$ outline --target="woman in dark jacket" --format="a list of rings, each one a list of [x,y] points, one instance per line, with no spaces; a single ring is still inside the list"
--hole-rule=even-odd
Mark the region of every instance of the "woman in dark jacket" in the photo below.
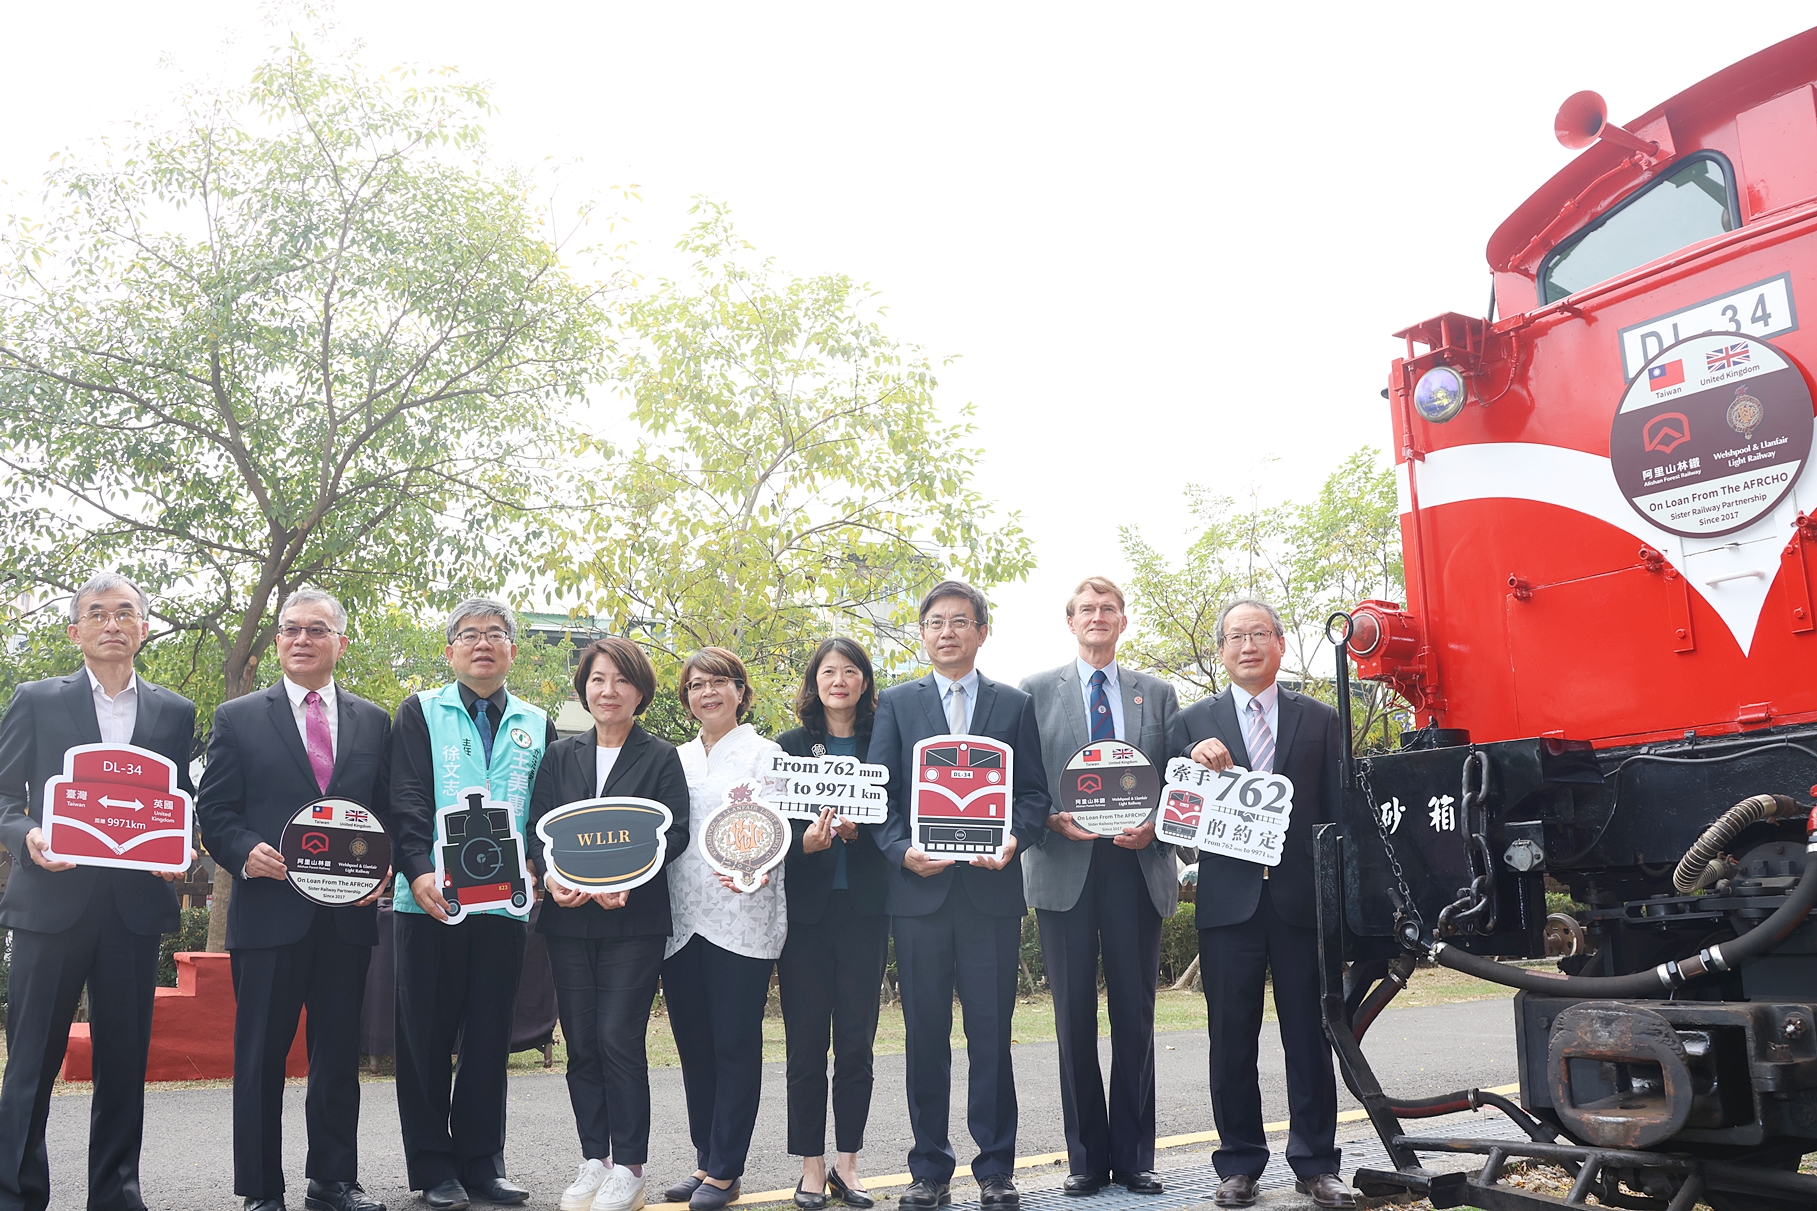
[[[862,1147],[873,1082],[872,1055],[888,941],[889,919],[885,913],[888,865],[881,851],[851,822],[836,818],[829,808],[818,822],[793,821],[794,836],[785,869],[789,933],[778,966],[787,1055],[788,1151],[805,1159],[794,1202],[809,1211],[826,1206],[828,1188],[851,1208],[870,1208],[874,1203],[857,1178],[857,1155]],[[794,756],[850,755],[865,760],[877,698],[873,666],[864,648],[848,638],[834,638],[821,643],[807,666],[795,709],[803,725],[778,737],[780,748]],[[832,1101],[838,1157],[831,1173],[825,1163],[829,1026],[834,1059]]]
[[[537,929],[546,935],[567,1054],[567,1080],[583,1152],[578,1178],[562,1195],[563,1211],[634,1211],[642,1206],[651,1114],[645,1036],[671,922],[667,866],[685,854],[689,839],[689,790],[676,747],[642,729],[636,721],[655,696],[655,672],[641,648],[625,638],[609,637],[595,641],[581,653],[573,685],[595,721],[595,728],[549,746],[533,791],[528,840],[546,892]],[[665,867],[652,880],[627,892],[589,893],[569,891],[548,878],[543,842],[535,826],[547,813],[564,804],[605,796],[643,798],[665,804],[673,818],[666,834]]]

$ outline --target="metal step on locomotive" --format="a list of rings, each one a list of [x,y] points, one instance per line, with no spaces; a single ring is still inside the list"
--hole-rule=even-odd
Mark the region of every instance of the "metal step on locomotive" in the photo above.
[[[1414,723],[1397,752],[1347,759],[1343,823],[1318,838],[1326,1020],[1346,1080],[1367,1109],[1395,1167],[1357,1173],[1365,1194],[1427,1193],[1435,1205],[1530,1209],[1562,1203],[1504,1180],[1515,1157],[1563,1168],[1572,1185],[1564,1204],[1730,1211],[1817,1207],[1817,1178],[1796,1171],[1817,1144],[1817,813],[1817,475],[1810,473],[1817,332],[1800,317],[1817,299],[1817,29],[1775,45],[1706,79],[1624,126],[1611,125],[1596,94],[1578,93],[1559,110],[1556,137],[1581,153],[1504,221],[1487,244],[1494,291],[1488,317],[1447,314],[1408,328],[1387,389],[1397,448],[1408,603],[1365,601],[1330,625],[1363,677],[1388,682],[1412,704]],[[1418,1100],[1385,1093],[1359,1045],[1371,1023],[1424,959],[1513,987],[1520,1104],[1477,1090]],[[1407,1121],[1487,1105],[1508,1114],[1528,1140],[1421,1137]],[[1438,1175],[1420,1159],[1434,1153],[1480,1154],[1480,1169]],[[1584,907],[1547,920],[1547,880]],[[1546,957],[1550,928],[1559,974],[1502,961]],[[1348,661],[1338,660],[1340,702],[1349,705]]]

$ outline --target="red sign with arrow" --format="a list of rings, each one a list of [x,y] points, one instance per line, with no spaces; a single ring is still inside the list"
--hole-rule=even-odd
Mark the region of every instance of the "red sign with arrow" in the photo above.
[[[193,798],[177,786],[177,766],[161,754],[129,745],[92,744],[66,749],[63,773],[46,781],[42,827],[51,857],[78,864],[164,872],[181,872],[188,869],[193,828]]]

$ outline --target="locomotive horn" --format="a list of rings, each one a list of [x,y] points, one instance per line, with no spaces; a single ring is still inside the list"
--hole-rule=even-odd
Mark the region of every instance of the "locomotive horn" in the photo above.
[[[1577,150],[1582,149],[1601,139],[1631,151],[1651,157],[1659,154],[1658,142],[1643,140],[1626,129],[1607,121],[1607,106],[1602,97],[1594,91],[1584,90],[1572,95],[1562,104],[1555,118],[1555,134],[1559,142],[1568,149]]]

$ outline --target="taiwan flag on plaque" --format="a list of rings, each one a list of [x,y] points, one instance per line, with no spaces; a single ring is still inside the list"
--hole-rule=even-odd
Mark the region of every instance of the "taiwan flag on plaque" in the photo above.
[[[1682,384],[1685,380],[1681,358],[1651,367],[1648,371],[1648,387],[1655,392]]]
[[[63,774],[46,780],[42,824],[49,857],[78,864],[162,872],[183,872],[189,868],[194,806],[192,796],[177,786],[177,766],[164,755],[130,745],[90,744],[66,749]]]

